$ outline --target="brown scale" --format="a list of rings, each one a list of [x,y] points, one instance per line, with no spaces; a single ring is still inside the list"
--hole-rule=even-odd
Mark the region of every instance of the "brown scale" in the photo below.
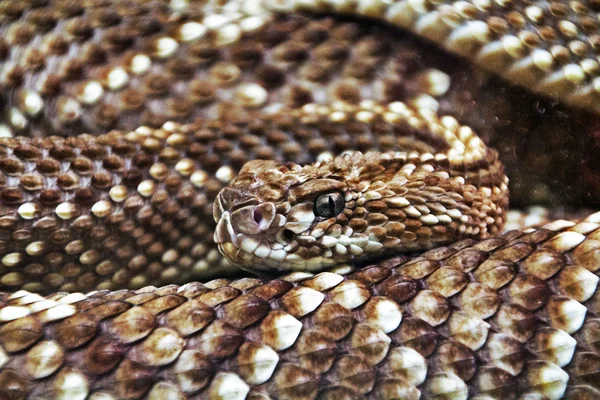
[[[465,240],[418,255],[397,257],[358,268],[340,268],[320,273],[293,273],[274,279],[246,278],[144,288],[136,291],[101,291],[87,295],[59,293],[45,298],[26,292],[0,294],[0,343],[1,347],[0,395],[5,398],[110,396],[114,398],[282,398],[312,399],[367,398],[375,399],[490,396],[517,399],[525,395],[577,399],[593,398],[599,395],[600,348],[598,344],[600,302],[597,290],[600,255],[600,215],[594,214],[578,224],[559,220],[537,229],[510,232],[484,241]]]

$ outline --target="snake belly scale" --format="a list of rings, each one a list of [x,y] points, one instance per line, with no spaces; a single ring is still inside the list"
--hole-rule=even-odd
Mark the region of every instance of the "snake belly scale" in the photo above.
[[[600,261],[600,214],[593,214],[578,223],[559,219],[540,227],[502,233],[508,205],[508,182],[496,151],[487,147],[471,128],[449,115],[465,92],[456,88],[445,54],[396,30],[401,27],[533,92],[596,113],[599,96],[595,2],[497,1],[202,1],[0,1],[0,289],[0,399],[339,399],[596,398],[600,396],[600,296],[597,290]],[[231,279],[232,265],[267,275]],[[213,281],[191,282],[208,275]]]

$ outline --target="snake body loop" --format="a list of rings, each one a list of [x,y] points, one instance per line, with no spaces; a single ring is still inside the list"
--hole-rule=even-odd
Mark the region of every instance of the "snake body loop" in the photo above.
[[[597,2],[353,0],[135,1],[0,0],[0,399],[467,399],[600,398],[600,294],[600,214],[593,214],[578,223],[558,219],[543,226],[501,233],[507,218],[508,182],[497,151],[483,144],[497,133],[535,144],[543,132],[571,134],[584,124],[593,134],[599,101]],[[551,192],[545,185],[526,185],[526,174],[516,174],[514,182],[521,199],[537,199]],[[522,163],[536,166],[565,142],[558,140]],[[235,266],[263,274],[231,279]],[[568,169],[558,162],[554,169],[567,186]],[[519,153],[508,143],[499,149],[504,156]]]

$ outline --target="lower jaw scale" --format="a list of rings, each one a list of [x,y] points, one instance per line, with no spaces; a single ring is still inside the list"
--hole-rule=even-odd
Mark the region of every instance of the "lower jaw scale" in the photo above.
[[[294,253],[287,253],[282,249],[272,250],[263,257],[252,252],[248,252],[231,241],[227,241],[218,245],[222,253],[227,255],[231,263],[237,267],[251,271],[315,271],[337,264],[332,258],[333,254],[329,251],[321,256],[305,259]],[[279,253],[286,253],[285,255]]]
[[[221,244],[220,245],[225,252],[229,254],[233,253],[237,248],[230,242],[226,242]]]

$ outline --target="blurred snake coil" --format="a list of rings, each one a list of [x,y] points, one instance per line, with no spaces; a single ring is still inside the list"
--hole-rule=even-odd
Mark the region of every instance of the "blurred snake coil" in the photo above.
[[[81,0],[0,0],[0,399],[522,399],[600,399],[600,214],[583,211],[600,202],[600,1],[496,0]],[[510,188],[512,203],[552,205],[545,217],[507,212]],[[563,204],[578,209],[572,213],[557,211]],[[517,229],[504,231],[511,214]]]

